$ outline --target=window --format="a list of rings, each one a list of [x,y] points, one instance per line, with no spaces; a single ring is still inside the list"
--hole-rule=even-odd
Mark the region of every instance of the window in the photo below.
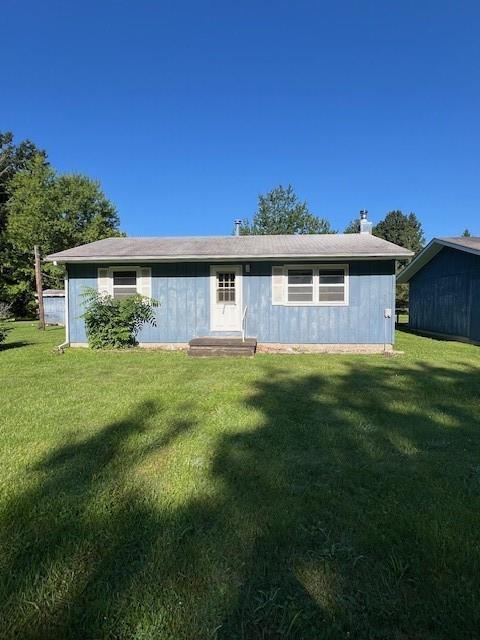
[[[148,298],[152,298],[152,284],[151,267],[135,266],[111,266],[113,267],[99,268],[97,272],[97,288],[100,293],[107,294],[116,298],[122,298],[131,296],[138,294]]]
[[[319,290],[318,301],[326,303],[331,302],[343,303],[345,300],[345,269],[335,269],[325,270],[320,267],[318,274],[319,279],[318,288]]]
[[[287,275],[288,279],[288,283],[287,296],[288,302],[300,302],[304,303],[313,302],[313,282],[314,274],[313,269],[305,269],[296,268],[292,269],[288,269]]]
[[[300,306],[306,305],[319,306],[340,306],[348,304],[348,265],[329,264],[325,265],[295,265],[273,266],[272,271],[272,304],[277,305]]]
[[[235,282],[236,272],[217,272],[217,283],[216,298],[218,303],[235,303]]]
[[[137,294],[137,271],[125,271],[113,271],[112,275],[113,279],[113,298],[123,298],[135,295]]]

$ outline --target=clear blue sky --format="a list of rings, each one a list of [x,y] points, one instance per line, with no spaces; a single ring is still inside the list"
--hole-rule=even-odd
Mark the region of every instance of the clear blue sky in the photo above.
[[[393,207],[419,214],[427,236],[460,234],[465,227],[480,236],[480,3],[436,0],[309,2],[299,0],[191,2],[150,0],[3,0],[0,14],[2,61],[0,129],[11,129],[19,139],[28,137],[47,150],[54,166],[62,172],[81,172],[100,180],[108,197],[118,206],[123,229],[130,235],[229,234],[235,217],[251,217],[259,194],[279,184],[291,183],[316,214],[328,218],[339,231],[362,208],[368,208],[374,223]]]

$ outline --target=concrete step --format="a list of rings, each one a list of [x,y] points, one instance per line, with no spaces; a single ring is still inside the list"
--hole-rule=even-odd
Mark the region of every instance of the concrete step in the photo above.
[[[187,355],[194,357],[226,356],[231,356],[252,357],[256,354],[254,349],[244,349],[221,347],[194,347],[187,350]]]
[[[240,338],[230,337],[208,337],[194,338],[189,343],[188,355],[196,357],[223,356],[235,356],[254,357],[257,343],[256,339],[249,338],[244,341]]]

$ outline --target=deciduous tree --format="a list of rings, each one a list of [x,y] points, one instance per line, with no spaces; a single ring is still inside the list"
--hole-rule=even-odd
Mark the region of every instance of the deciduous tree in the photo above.
[[[328,221],[311,213],[306,201],[300,201],[292,186],[284,187],[280,185],[267,193],[259,196],[258,208],[251,223],[247,219],[242,223],[241,234],[246,235],[301,234],[315,234],[334,233]]]
[[[9,132],[0,132],[0,234],[6,226],[6,205],[9,196],[7,186],[12,177],[18,172],[24,170],[35,156],[40,156],[46,163],[46,156],[45,152],[37,148],[35,144],[27,139],[15,145],[13,133]]]
[[[33,245],[39,243],[43,255],[111,236],[120,235],[118,215],[114,206],[104,195],[99,183],[81,175],[58,175],[42,156],[37,154],[24,170],[18,172],[11,177],[7,185],[8,199],[6,204],[7,222],[4,233],[5,242],[4,261],[4,289],[2,297],[11,304],[15,315],[26,315],[33,309],[34,297]],[[63,271],[49,263],[43,263],[44,283],[46,287],[58,287],[62,285]]]

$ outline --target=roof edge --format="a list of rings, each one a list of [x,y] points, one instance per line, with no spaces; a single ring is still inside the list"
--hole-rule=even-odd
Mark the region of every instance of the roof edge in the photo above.
[[[447,247],[474,254],[480,255],[480,251],[472,247],[468,247],[452,242],[445,238],[438,238],[434,237],[428,244],[397,276],[397,284],[403,284],[408,283],[412,277],[440,252],[443,247]]]
[[[280,254],[250,255],[242,255],[238,256],[226,255],[195,255],[173,256],[92,256],[85,257],[79,256],[72,256],[62,257],[61,254],[51,254],[45,257],[45,261],[59,264],[82,263],[143,262],[202,262],[222,260],[237,261],[248,260],[252,261],[271,260],[297,260],[340,259],[388,259],[392,260],[403,259],[413,256],[412,252],[406,251],[403,253],[397,252],[396,254],[380,253],[371,254],[357,253],[305,254],[292,254],[284,255]]]

